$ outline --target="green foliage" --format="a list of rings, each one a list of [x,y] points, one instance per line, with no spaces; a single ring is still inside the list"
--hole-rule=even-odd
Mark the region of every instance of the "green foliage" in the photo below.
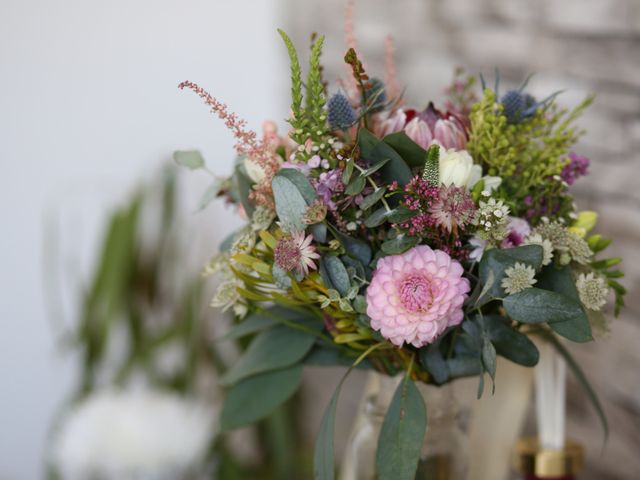
[[[301,75],[301,69],[297,53],[292,41],[283,30],[278,30],[286,46],[290,60],[292,83],[292,103],[291,107],[292,117],[289,121],[293,128],[290,136],[298,145],[303,145],[309,138],[317,145],[324,145],[320,152],[328,150],[327,138],[329,130],[327,123],[327,115],[325,109],[326,102],[320,60],[324,40],[324,36],[319,37],[313,44],[310,57],[309,68],[305,90],[305,108],[302,107],[303,99]],[[304,159],[310,155],[305,152],[298,152]]]
[[[294,230],[305,230],[306,226],[303,219],[305,213],[308,205],[303,195],[293,181],[283,175],[275,175],[272,181],[272,187],[277,215],[282,224],[284,229],[289,231]]]
[[[324,267],[325,267],[329,276],[331,283],[338,291],[343,296],[347,295],[351,287],[349,276],[346,268],[340,259],[335,256],[326,256],[323,260]]]
[[[425,405],[421,395],[414,383],[409,378],[405,378],[397,387],[383,422],[379,436],[376,455],[376,461],[377,479],[382,480],[411,480],[415,478],[427,424],[427,417]]]
[[[299,387],[301,381],[303,368],[300,363],[284,369],[272,371],[244,379],[230,388],[225,397],[220,419],[220,427],[223,432],[246,426],[255,422],[269,415],[276,408],[292,396]]]
[[[593,339],[589,322],[585,312],[579,300],[570,297],[556,292],[533,287],[508,296],[503,300],[503,305],[508,315],[515,320],[528,324],[548,323],[551,328],[561,335],[575,342],[585,342]]]
[[[404,131],[393,133],[384,137],[383,141],[395,150],[411,168],[423,167],[426,152],[425,150],[408,137]]]
[[[552,188],[556,182],[549,182],[549,178],[560,174],[567,162],[566,155],[581,133],[573,127],[573,123],[592,102],[593,97],[588,97],[570,112],[558,109],[554,102],[545,108],[541,108],[530,118],[516,124],[509,124],[503,113],[503,106],[496,101],[495,92],[487,88],[481,101],[474,105],[470,115],[471,128],[467,148],[475,160],[484,166],[488,174],[500,176],[503,180],[500,190],[514,213],[518,214],[523,205],[522,200],[534,190],[541,187]]]
[[[334,480],[335,476],[334,457],[334,432],[337,403],[341,388],[344,382],[351,370],[348,370],[339,383],[327,406],[323,415],[316,441],[314,453],[314,480]]]
[[[293,329],[283,325],[279,325],[256,336],[240,358],[225,374],[221,379],[221,383],[225,385],[231,385],[245,378],[265,372],[281,369],[296,364],[309,352],[315,340],[315,337],[299,330]]]
[[[371,166],[384,161],[384,165],[380,168],[380,175],[383,182],[387,184],[396,181],[401,185],[406,184],[413,176],[410,168],[402,157],[388,144],[384,141],[379,139],[372,133],[364,128],[360,128],[358,132],[358,145],[360,149],[361,158],[365,159]]]
[[[192,170],[203,168],[205,164],[204,160],[200,152],[196,150],[186,150],[184,151],[175,151],[173,155],[174,160],[177,164],[181,166],[186,167]]]
[[[543,258],[543,248],[537,245],[527,245],[514,248],[506,249],[493,248],[486,251],[483,256],[479,268],[479,277],[480,283],[483,287],[481,296],[477,300],[477,304],[481,305],[493,298],[501,298],[506,295],[501,285],[502,280],[505,276],[505,270],[514,265],[517,261],[530,266],[537,270],[541,267]]]
[[[306,109],[305,114],[309,124],[310,137],[319,142],[322,141],[323,136],[327,134],[328,130],[326,120],[324,88],[321,73],[320,58],[324,41],[324,36],[320,36],[315,42],[312,48],[310,59],[310,65],[306,87]]]
[[[404,235],[400,235],[392,239],[386,241],[381,244],[381,249],[385,254],[390,255],[394,255],[403,253],[407,251],[417,245],[419,241],[419,237],[413,237]]]
[[[278,32],[282,38],[287,49],[290,61],[291,75],[291,87],[292,101],[291,108],[293,116],[290,122],[294,129],[300,129],[304,127],[303,119],[302,104],[303,95],[302,92],[301,69],[296,49],[288,35],[282,30],[278,28]]]

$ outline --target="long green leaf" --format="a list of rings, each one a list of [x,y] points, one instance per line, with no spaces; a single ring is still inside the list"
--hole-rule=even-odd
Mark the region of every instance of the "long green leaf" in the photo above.
[[[425,405],[421,395],[414,383],[408,378],[398,385],[382,425],[377,446],[376,459],[377,479],[382,480],[414,480],[415,478],[427,422],[427,417]]]
[[[311,349],[316,337],[307,333],[281,325],[260,333],[252,342],[239,360],[221,379],[222,385],[230,385],[250,376],[269,371],[280,369],[294,364],[303,358]]]
[[[323,415],[319,431],[316,440],[314,454],[314,480],[334,480],[335,476],[334,457],[334,433],[335,419],[338,399],[341,388],[351,370],[350,368],[340,381],[327,406]]]
[[[510,295],[503,300],[503,306],[510,317],[520,322],[530,324],[547,323],[560,334],[573,341],[584,342],[592,340],[590,324],[582,306],[579,301],[556,292],[535,288],[529,288],[521,292]]]
[[[247,378],[236,384],[227,392],[221,414],[220,421],[220,427],[223,432],[249,425],[269,415],[274,409],[292,396],[298,388],[301,382],[303,367],[300,363],[288,368],[269,372]]]

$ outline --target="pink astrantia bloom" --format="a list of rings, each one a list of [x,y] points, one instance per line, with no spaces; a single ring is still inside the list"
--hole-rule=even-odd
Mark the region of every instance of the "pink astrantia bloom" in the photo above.
[[[295,271],[302,275],[308,275],[309,269],[316,270],[316,266],[314,260],[321,257],[315,250],[315,248],[312,244],[312,235],[305,236],[305,231],[295,231],[279,239],[274,250],[274,259],[276,264],[285,271]]]
[[[463,277],[463,267],[443,251],[433,250],[427,245],[419,245],[401,255],[387,256],[379,260],[367,292],[367,313],[371,320],[371,327],[378,331],[395,345],[401,346],[405,343],[420,347],[433,342],[446,328],[459,324],[463,318],[462,305],[470,289],[469,281]]]

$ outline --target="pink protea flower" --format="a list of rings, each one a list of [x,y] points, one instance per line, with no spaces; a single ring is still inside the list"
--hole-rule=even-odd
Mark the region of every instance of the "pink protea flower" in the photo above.
[[[463,270],[462,266],[443,251],[433,250],[428,246],[420,245],[401,255],[387,256],[379,260],[370,285],[367,290],[367,313],[371,320],[371,326],[398,347],[405,343],[420,347],[432,342],[449,327],[459,324],[463,318],[462,306],[470,287],[469,281],[462,276]]]
[[[402,130],[416,143],[425,149],[434,143],[438,143],[446,149],[464,150],[467,140],[466,129],[462,121],[454,113],[438,111],[431,102],[424,111],[420,112],[411,109],[403,110],[398,109],[382,122],[380,129],[382,136]]]
[[[321,257],[315,250],[315,248],[312,244],[312,235],[305,236],[305,231],[295,231],[290,234],[284,236],[278,240],[274,250],[274,259],[276,264],[285,271],[295,271],[300,274],[306,276],[310,269],[315,270],[316,266],[313,260]]]

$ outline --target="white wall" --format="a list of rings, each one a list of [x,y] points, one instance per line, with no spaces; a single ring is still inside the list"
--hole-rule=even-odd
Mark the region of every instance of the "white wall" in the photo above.
[[[2,166],[0,256],[0,479],[42,479],[46,434],[52,416],[75,381],[72,358],[62,356],[54,344],[43,272],[55,248],[55,238],[45,224],[58,225],[68,290],[81,286],[106,210],[139,180],[150,173],[177,148],[199,147],[215,171],[227,173],[232,157],[232,138],[195,95],[177,90],[176,85],[183,79],[196,81],[227,102],[257,129],[264,118],[284,118],[287,104],[281,100],[287,83],[287,69],[275,29],[278,25],[277,1],[151,0],[0,0],[0,161]],[[233,220],[229,212],[221,213],[220,229]]]

